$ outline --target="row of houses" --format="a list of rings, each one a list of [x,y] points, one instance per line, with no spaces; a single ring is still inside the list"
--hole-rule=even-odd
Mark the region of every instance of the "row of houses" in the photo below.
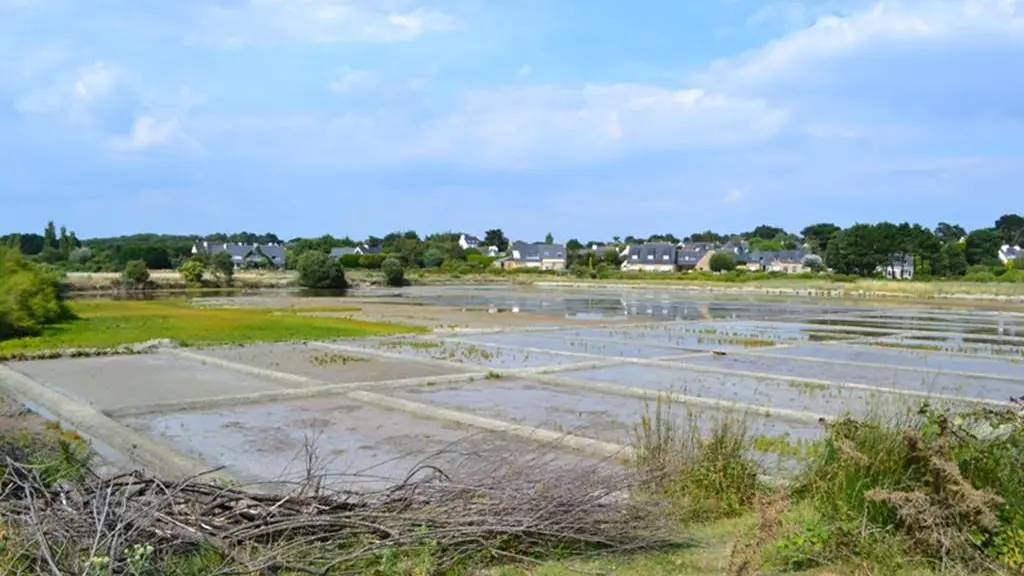
[[[820,267],[821,258],[805,250],[766,251],[750,250],[747,241],[730,241],[720,247],[710,243],[654,243],[634,244],[619,248],[608,246],[592,246],[587,249],[597,260],[603,259],[607,251],[616,251],[623,271],[662,273],[672,273],[690,271],[711,271],[710,262],[713,255],[720,252],[727,252],[734,257],[739,267],[754,272],[773,272],[793,274],[811,272]],[[506,257],[496,261],[495,265],[504,268],[535,268],[543,270],[560,270],[565,268],[567,263],[567,248],[560,244],[523,244],[514,244]],[[913,259],[910,254],[895,254],[887,265],[879,268],[879,273],[889,278],[902,279],[912,279],[914,270]]]
[[[738,265],[752,271],[799,273],[812,271],[815,267],[814,259],[818,257],[804,250],[768,251],[750,251],[747,241],[737,240],[719,246],[704,242],[674,244],[670,243],[648,243],[627,245],[623,247],[593,245],[587,249],[597,261],[603,259],[610,250],[616,252],[623,271],[672,273],[691,270],[710,271],[710,257],[717,252],[727,252],[734,256]],[[284,268],[286,259],[286,247],[280,244],[212,243],[198,240],[192,247],[192,253],[211,255],[226,251],[237,268]],[[542,270],[559,270],[567,268],[567,250],[565,245],[552,243],[515,243],[494,265],[504,268],[534,268]],[[880,267],[879,272],[889,278],[911,279],[914,272],[913,257],[908,254],[895,254],[887,266]],[[340,258],[347,255],[371,255],[383,253],[380,246],[363,245],[333,248],[330,253],[331,258]],[[458,243],[464,249],[476,249],[492,257],[499,257],[498,248],[485,245],[476,236],[461,234]],[[999,258],[1004,264],[1008,264],[1024,254],[1020,246],[1003,245],[999,251]]]

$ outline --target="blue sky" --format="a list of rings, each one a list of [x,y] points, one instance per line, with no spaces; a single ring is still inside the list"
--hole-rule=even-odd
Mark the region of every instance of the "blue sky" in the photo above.
[[[743,231],[765,222],[797,230],[809,222],[954,221],[970,228],[990,225],[1000,214],[1024,210],[1024,0],[828,0],[760,2],[745,0],[185,0],[170,2],[127,0],[0,0],[0,231],[38,231],[51,218],[86,237],[141,232],[273,231],[285,237],[328,233],[358,237],[400,229],[481,231],[500,226],[513,238],[538,239],[550,230],[561,240],[704,230]]]

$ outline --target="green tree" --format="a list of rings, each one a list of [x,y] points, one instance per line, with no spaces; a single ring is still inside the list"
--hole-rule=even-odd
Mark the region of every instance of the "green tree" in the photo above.
[[[986,265],[997,261],[999,249],[1003,243],[1001,233],[994,229],[980,229],[972,231],[968,234],[965,244],[965,255],[969,265]]]
[[[59,247],[56,228],[53,221],[48,222],[43,235],[43,248],[49,247],[55,249],[59,249]]]
[[[823,260],[821,256],[816,254],[808,254],[802,259],[802,264],[814,272],[818,272],[822,270],[824,266]]]
[[[896,225],[874,226],[867,224],[857,224],[837,233],[830,239],[825,258],[826,264],[837,272],[844,274],[854,274],[862,276],[874,276],[879,268],[888,263],[893,252],[892,245],[895,241]]]
[[[804,243],[808,245],[811,251],[817,254],[824,254],[827,250],[829,241],[833,235],[841,230],[840,226],[830,223],[819,223],[805,227],[800,233]]]
[[[781,228],[767,225],[759,225],[752,231],[745,235],[748,238],[759,238],[763,240],[772,240],[781,235],[786,235],[785,230]]]
[[[444,253],[440,250],[436,248],[430,248],[423,254],[423,266],[429,268],[435,268],[440,266],[445,259]]]
[[[23,257],[19,249],[0,248],[0,340],[10,338],[37,334],[46,326],[71,319],[73,315],[65,300],[59,278],[53,273]]]
[[[179,267],[178,271],[187,284],[192,285],[201,285],[205,271],[205,265],[201,260],[193,258],[186,261]]]
[[[298,282],[300,286],[313,289],[344,289],[348,287],[343,266],[337,259],[333,259],[323,252],[317,251],[308,251],[300,256],[296,263],[296,269],[298,273]]]
[[[936,227],[933,234],[944,244],[956,243],[967,234],[966,230],[961,226],[944,222],[940,222]]]
[[[58,249],[66,260],[69,255],[73,247],[72,242],[72,238],[69,234],[65,226],[61,226],[60,229],[58,243]]]
[[[385,276],[388,286],[405,286],[404,267],[401,261],[396,258],[389,257],[381,264],[381,269]]]
[[[948,277],[957,277],[965,275],[969,266],[965,255],[964,247],[958,243],[951,243],[943,246],[938,256],[934,271],[937,275]]]
[[[214,254],[209,258],[209,267],[220,284],[230,284],[233,278],[234,270],[234,264],[230,255],[226,252],[221,251]]]
[[[139,286],[145,285],[150,279],[150,273],[144,261],[140,260],[135,260],[127,263],[122,274],[122,280],[130,285]]]
[[[996,220],[994,227],[1001,236],[1003,244],[1013,244],[1024,230],[1024,217],[1017,214],[1005,214]]]
[[[486,245],[496,247],[499,252],[504,252],[508,249],[509,243],[508,239],[500,228],[486,230],[483,242]]]
[[[736,258],[731,254],[727,252],[716,252],[710,256],[708,264],[710,268],[713,272],[720,272],[733,270],[736,268],[737,264]]]
[[[553,244],[554,242],[553,234],[549,233],[545,236],[544,243],[549,244]]]

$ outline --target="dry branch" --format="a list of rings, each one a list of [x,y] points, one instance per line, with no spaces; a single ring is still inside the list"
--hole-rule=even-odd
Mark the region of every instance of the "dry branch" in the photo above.
[[[433,569],[442,572],[472,560],[536,558],[550,552],[586,554],[670,544],[664,515],[650,502],[641,502],[629,497],[636,480],[632,472],[604,461],[554,469],[531,460],[507,461],[488,469],[445,471],[425,463],[395,485],[378,491],[328,490],[322,476],[312,477],[288,494],[268,494],[235,487],[225,487],[198,479],[170,484],[141,472],[92,479],[80,485],[48,485],[30,468],[8,458],[0,496],[0,510],[6,531],[23,535],[19,560],[28,572],[57,575],[89,573],[89,564],[105,558],[105,573],[129,572],[133,551],[154,549],[152,560],[213,550],[226,562],[219,573],[279,573],[283,571],[332,574],[363,573],[387,551],[429,549]]]

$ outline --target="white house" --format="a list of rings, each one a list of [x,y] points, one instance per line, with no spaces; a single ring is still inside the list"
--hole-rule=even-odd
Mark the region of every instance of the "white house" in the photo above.
[[[1020,246],[1003,245],[999,248],[998,257],[1004,265],[1008,265],[1012,261],[1019,257],[1023,252]]]

